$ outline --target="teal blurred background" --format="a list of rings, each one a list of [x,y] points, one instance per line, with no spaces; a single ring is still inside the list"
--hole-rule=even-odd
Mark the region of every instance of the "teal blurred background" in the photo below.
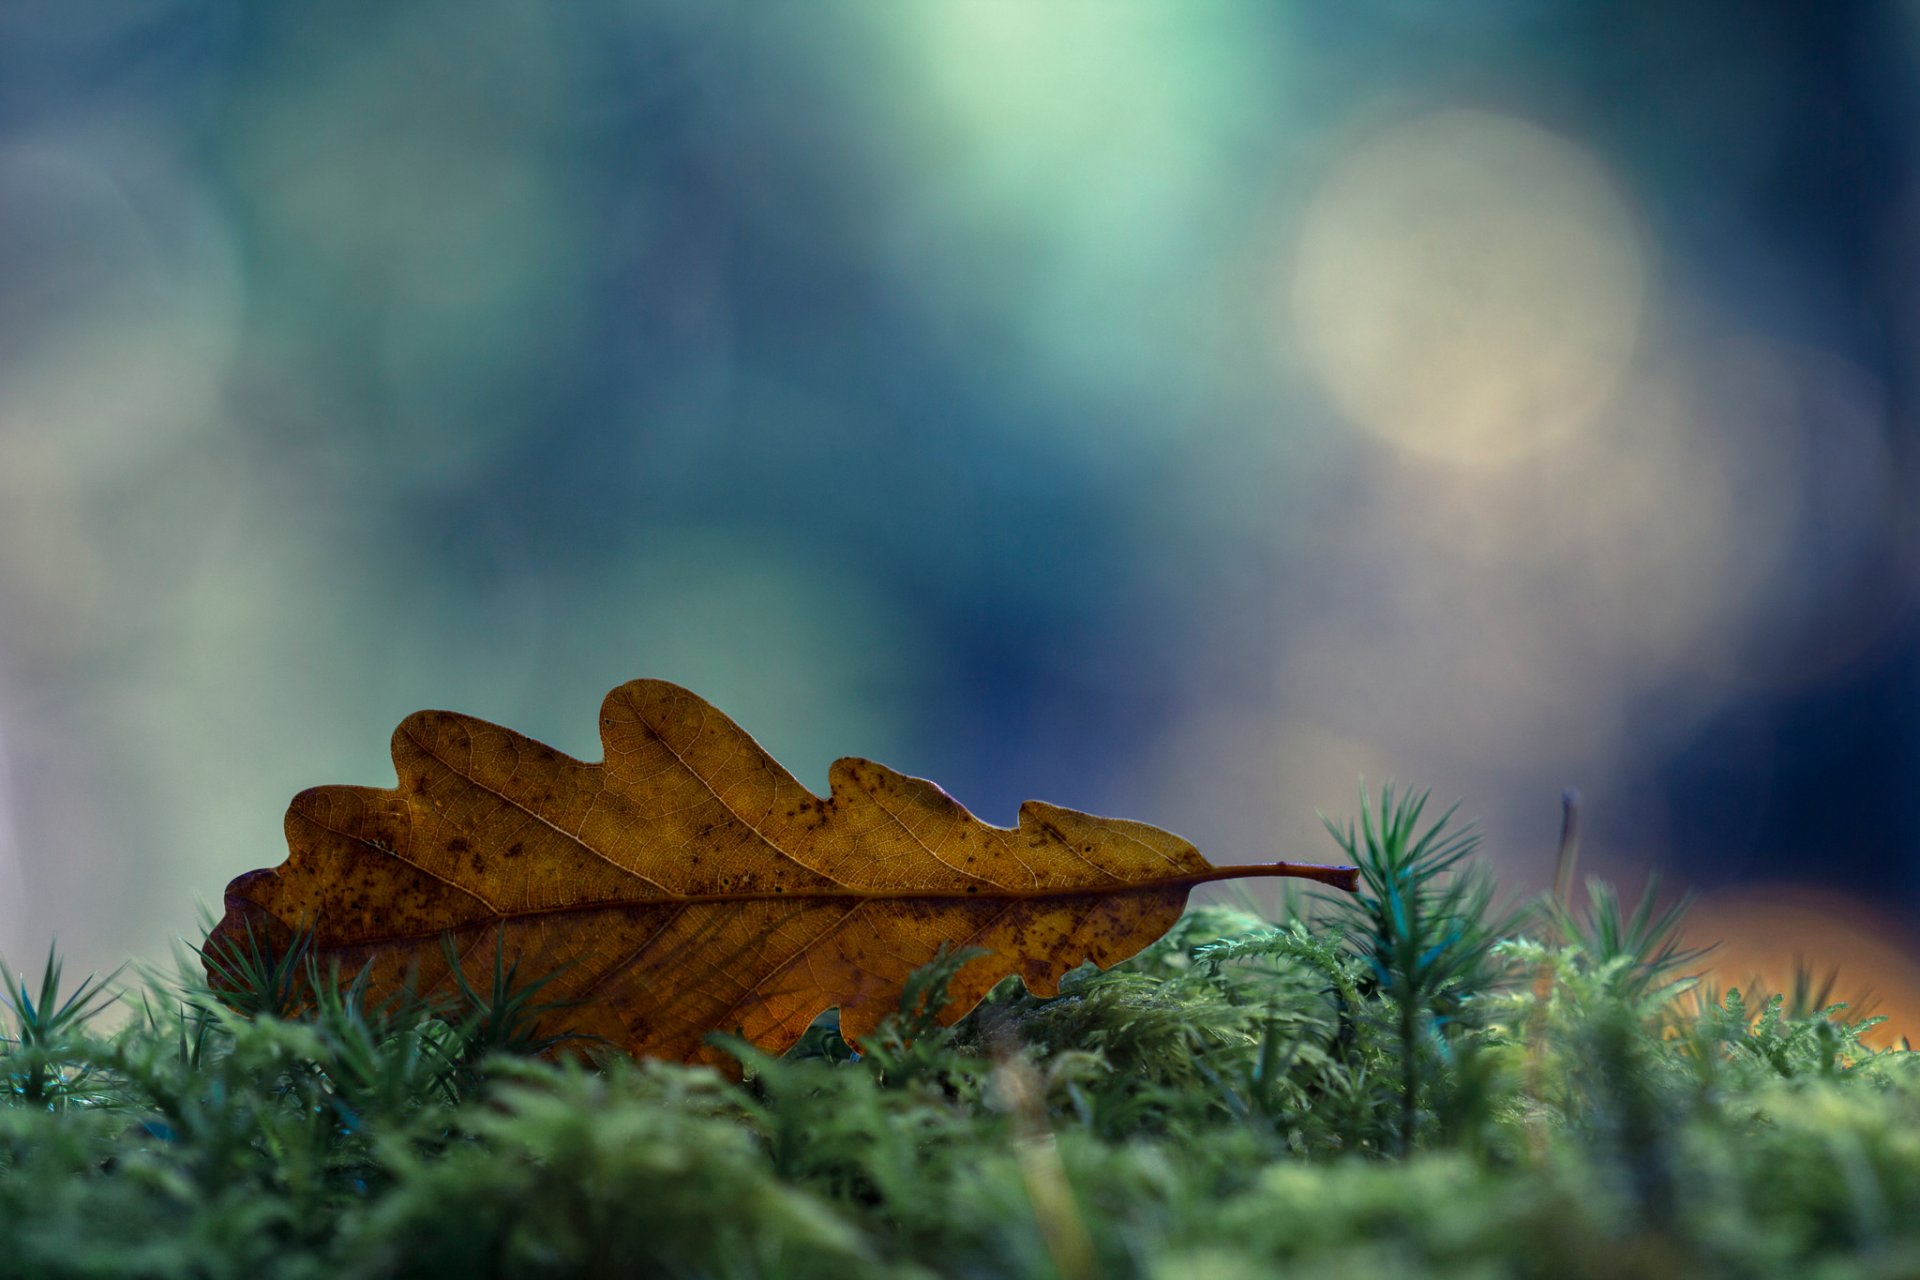
[[[1920,16],[1912,7],[1559,2],[1343,5],[980,0],[801,4],[14,0],[0,8],[0,955],[27,964],[56,935],[81,969],[163,954],[234,873],[281,859],[280,813],[305,785],[391,780],[387,735],[414,708],[471,711],[595,759],[598,698],[640,674],[682,681],[723,707],[816,788],[834,756],[859,753],[934,779],[996,823],[1029,796],[1177,829],[1218,861],[1329,855],[1314,811],[1350,812],[1357,778],[1402,778],[1466,800],[1513,885],[1547,882],[1564,784],[1587,793],[1592,868],[1801,904],[1822,886],[1832,918],[1902,938],[1920,903],[1915,432]]]

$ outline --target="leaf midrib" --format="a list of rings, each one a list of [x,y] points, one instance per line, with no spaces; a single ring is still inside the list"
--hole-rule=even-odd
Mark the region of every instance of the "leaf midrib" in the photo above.
[[[1121,897],[1174,889],[1190,889],[1204,883],[1230,879],[1287,876],[1336,885],[1354,868],[1282,863],[1215,866],[1172,875],[1113,883],[1051,886],[1036,889],[997,887],[990,891],[971,892],[941,888],[764,890],[624,898],[607,898],[552,905],[503,910],[489,906],[489,917],[434,930],[338,940],[338,946],[375,946],[426,939],[525,920],[608,909],[697,906],[768,901],[890,901],[931,900],[986,904],[1084,897]]]

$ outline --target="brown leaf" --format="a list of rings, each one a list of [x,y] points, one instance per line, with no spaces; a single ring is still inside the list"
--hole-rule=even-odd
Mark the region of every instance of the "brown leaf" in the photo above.
[[[1082,959],[1109,967],[1155,940],[1180,914],[1193,885],[1240,876],[1300,876],[1352,888],[1353,869],[1278,864],[1214,868],[1185,840],[1153,827],[1028,801],[1012,830],[983,824],[933,784],[858,758],[833,764],[829,799],[815,798],[723,713],[689,691],[663,681],[639,680],[609,693],[600,711],[605,763],[583,763],[509,730],[455,713],[423,711],[406,718],[392,739],[398,789],[326,786],[298,794],[286,815],[287,862],[234,879],[207,951],[244,946],[249,935],[284,942],[296,927],[312,927],[316,952],[352,972],[369,963],[376,996],[409,978],[425,993],[450,981],[443,939],[451,933],[466,969],[489,964],[501,929],[524,974],[559,973],[540,998],[573,1001],[572,1025],[643,1056],[714,1060],[708,1033],[735,1032],[773,1055],[786,1051],[821,1011],[839,1005],[843,1033],[855,1043],[898,1005],[905,979],[945,942],[988,948],[953,979],[945,1020],[957,1019],[1009,972],[1044,996]]]

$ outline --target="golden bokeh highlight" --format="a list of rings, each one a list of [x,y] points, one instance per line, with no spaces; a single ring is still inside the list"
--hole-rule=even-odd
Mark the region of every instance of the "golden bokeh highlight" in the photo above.
[[[1686,920],[1686,938],[1691,946],[1714,946],[1703,963],[1708,981],[1723,992],[1729,987],[1792,995],[1797,969],[1811,972],[1816,984],[1835,975],[1830,1001],[1847,1001],[1852,1010],[1888,1018],[1866,1038],[1875,1045],[1897,1044],[1904,1037],[1920,1036],[1920,962],[1915,961],[1912,934],[1864,900],[1805,884],[1774,883],[1709,895],[1696,905]]]
[[[1293,344],[1326,394],[1351,421],[1397,446],[1458,463],[1498,462],[1529,452],[1589,426],[1610,401],[1636,347],[1648,270],[1634,217],[1600,162],[1574,143],[1516,118],[1471,109],[1453,109],[1400,124],[1366,141],[1339,163],[1304,217],[1292,283]]]

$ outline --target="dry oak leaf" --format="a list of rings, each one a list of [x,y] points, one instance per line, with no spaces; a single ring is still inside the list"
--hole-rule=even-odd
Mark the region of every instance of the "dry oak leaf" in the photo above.
[[[375,996],[410,980],[425,994],[450,982],[446,936],[467,968],[489,965],[500,934],[525,974],[558,973],[540,998],[570,1001],[570,1026],[644,1056],[718,1062],[708,1033],[734,1032],[772,1055],[786,1051],[819,1013],[838,1004],[843,1034],[856,1043],[900,1002],[904,980],[945,942],[987,948],[952,980],[944,1020],[958,1019],[1004,976],[1016,972],[1036,995],[1053,995],[1061,975],[1087,958],[1104,968],[1132,956],[1173,924],[1195,884],[1244,876],[1299,876],[1352,889],[1354,869],[1284,864],[1213,867],[1185,840],[1153,827],[1027,801],[1014,829],[985,825],[935,785],[859,758],[833,764],[828,799],[814,797],[729,718],[686,688],[640,679],[610,692],[600,711],[605,763],[583,763],[517,733],[464,715],[424,710],[405,719],[391,741],[399,788],[323,786],[299,794],[284,823],[291,856],[279,867],[238,876],[206,949],[212,953],[311,927],[315,952],[350,973],[368,964]]]

